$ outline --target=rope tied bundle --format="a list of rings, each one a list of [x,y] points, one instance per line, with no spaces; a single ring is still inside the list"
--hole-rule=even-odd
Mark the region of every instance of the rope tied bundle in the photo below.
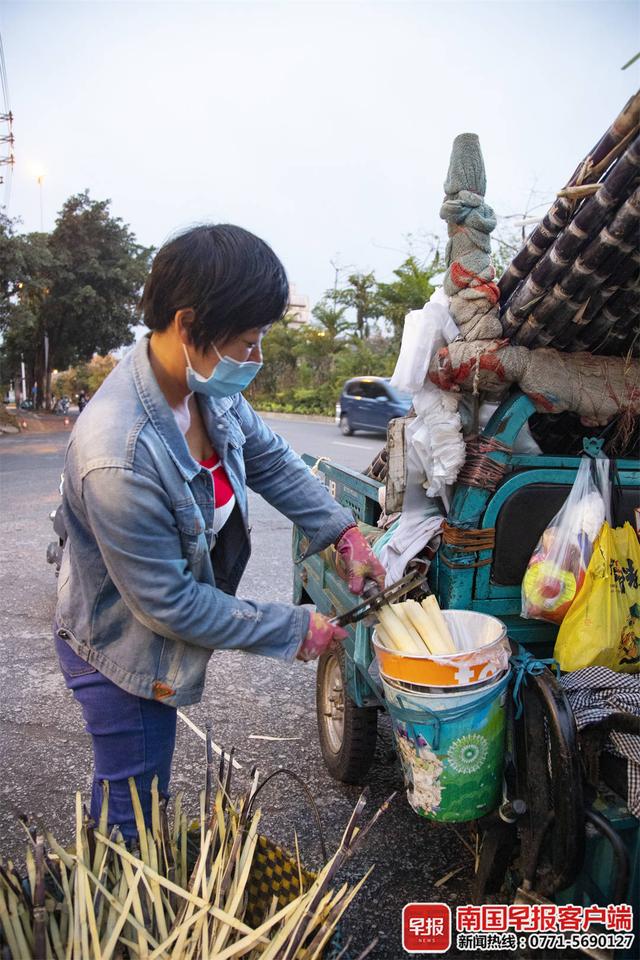
[[[465,528],[452,525],[445,520],[442,527],[443,545],[452,547],[460,556],[463,560],[465,554],[471,554],[489,550],[493,551],[495,544],[495,528]],[[488,565],[493,561],[491,557],[471,563],[467,561],[458,563],[441,553],[440,558],[445,565],[453,569],[468,569]]]
[[[469,438],[466,442],[467,454],[465,462],[458,476],[458,482],[466,485],[480,488],[493,492],[501,481],[507,469],[507,463],[499,463],[490,456],[497,452],[511,455],[512,448],[493,437],[486,438],[479,436]]]
[[[520,719],[523,711],[523,705],[521,695],[521,688],[526,685],[528,676],[540,676],[548,667],[553,669],[558,680],[560,676],[560,667],[555,659],[538,659],[527,651],[521,648],[519,653],[511,656],[510,661],[512,667],[514,684],[512,694],[514,703],[516,707],[515,720]]]

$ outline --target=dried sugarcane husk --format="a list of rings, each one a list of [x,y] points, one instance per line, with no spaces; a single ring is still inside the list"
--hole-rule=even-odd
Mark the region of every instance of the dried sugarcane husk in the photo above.
[[[34,858],[35,862],[35,883],[33,893],[33,920],[34,942],[34,960],[47,960],[47,923],[45,903],[45,866],[44,839],[43,835],[37,835]]]
[[[591,184],[586,184],[566,187],[559,191],[557,195],[558,197],[575,201],[591,196],[597,192],[601,188],[601,183],[593,183]]]
[[[346,884],[336,891],[331,888],[337,871],[361,844],[377,815],[368,823],[362,823],[364,795],[357,804],[339,848],[305,892],[291,894],[291,901],[282,907],[273,906],[267,919],[256,930],[246,923],[247,886],[257,842],[260,811],[252,808],[258,785],[258,774],[238,802],[232,802],[228,792],[230,780],[218,784],[212,810],[207,809],[202,791],[202,814],[208,814],[201,850],[189,879],[186,864],[176,867],[186,849],[187,820],[181,802],[176,804],[174,826],[169,825],[165,801],[159,799],[157,784],[152,787],[151,825],[145,823],[134,782],[130,787],[139,835],[139,849],[131,853],[115,826],[108,837],[108,794],[104,793],[102,814],[97,829],[84,814],[80,794],[76,798],[75,847],[68,851],[47,834],[51,856],[47,858],[44,837],[26,827],[30,845],[27,855],[30,897],[12,864],[0,864],[0,956],[5,960],[35,957],[45,960],[122,960],[126,956],[154,960],[231,960],[245,956],[255,960],[319,960],[329,936],[367,877],[351,888]],[[45,895],[45,870],[54,875],[61,899]],[[184,878],[184,884],[176,883],[175,874]]]
[[[610,171],[605,179],[601,190],[582,204],[575,216],[535,266],[512,297],[502,318],[504,336],[514,337],[524,322],[581,251],[608,220],[612,211],[618,208],[628,195],[632,184],[640,173],[640,137],[636,137]]]
[[[541,222],[530,235],[522,248],[499,280],[501,311],[505,311],[509,300],[519,284],[530,272],[537,261],[549,248],[566,225],[575,207],[570,201],[559,199],[552,206]],[[632,96],[609,128],[586,157],[578,166],[565,186],[594,182],[607,170],[600,166],[610,158],[613,151],[628,139],[640,122],[640,92]]]

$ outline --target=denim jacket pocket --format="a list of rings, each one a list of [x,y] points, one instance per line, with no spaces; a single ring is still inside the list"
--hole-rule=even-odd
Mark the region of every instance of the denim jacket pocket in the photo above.
[[[202,517],[198,512],[195,503],[175,508],[176,523],[179,533],[185,558],[191,562],[199,560],[207,549],[206,539],[204,535],[205,527]]]

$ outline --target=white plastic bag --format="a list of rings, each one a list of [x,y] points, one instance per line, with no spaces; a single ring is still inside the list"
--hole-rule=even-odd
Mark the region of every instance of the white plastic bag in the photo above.
[[[560,624],[583,584],[595,542],[606,520],[610,522],[609,509],[610,499],[608,459],[593,459],[583,456],[572,489],[565,503],[544,531],[529,562],[522,584],[522,605],[521,616],[526,619],[540,619]]]
[[[411,311],[405,318],[400,352],[391,381],[392,386],[401,391],[413,395],[420,391],[425,381],[430,361],[438,349],[445,346],[459,335],[458,329],[449,312],[449,297],[439,287],[421,310]]]

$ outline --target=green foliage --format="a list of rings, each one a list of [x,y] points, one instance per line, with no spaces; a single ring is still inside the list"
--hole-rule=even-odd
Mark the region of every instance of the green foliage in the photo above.
[[[353,327],[352,321],[345,317],[347,305],[338,306],[335,291],[327,291],[312,311],[314,318],[325,331],[327,335],[333,339],[351,331]]]
[[[94,353],[103,354],[132,342],[139,293],[148,269],[151,250],[139,246],[126,224],[110,214],[109,201],[93,201],[86,191],[67,200],[59,214],[52,234],[35,233],[20,235],[15,232],[15,224],[5,218],[0,223],[0,266],[5,267],[0,295],[0,326],[3,336],[3,371],[16,370],[23,356],[30,381],[38,383],[40,399],[49,393],[49,384],[45,382],[45,336],[49,344],[48,369],[70,367],[89,362]]]
[[[92,396],[98,389],[117,364],[117,360],[112,354],[101,356],[96,354],[89,363],[81,364],[61,372],[57,375],[53,384],[53,393],[56,398],[66,395],[72,398],[82,390]]]
[[[249,392],[251,402],[261,410],[332,415],[345,380],[360,375],[390,376],[395,366],[404,318],[410,310],[421,308],[433,293],[433,279],[444,270],[437,248],[430,256],[420,261],[413,253],[394,271],[395,279],[389,283],[378,283],[373,273],[352,272],[346,283],[327,290],[312,312],[315,323],[300,326],[287,320],[270,331],[264,341],[264,367]],[[391,327],[393,336],[370,335],[371,322],[383,318]]]
[[[405,316],[410,311],[422,308],[434,291],[433,278],[444,271],[444,264],[437,249],[429,261],[420,261],[412,253],[394,272],[396,279],[389,283],[378,283],[378,293],[381,314],[392,326],[394,339],[400,340]]]
[[[355,332],[358,337],[365,338],[369,336],[370,329],[369,321],[377,319],[383,312],[383,304],[379,294],[379,287],[372,272],[366,273],[355,272],[349,275],[347,287],[335,291],[336,302],[355,311]]]

